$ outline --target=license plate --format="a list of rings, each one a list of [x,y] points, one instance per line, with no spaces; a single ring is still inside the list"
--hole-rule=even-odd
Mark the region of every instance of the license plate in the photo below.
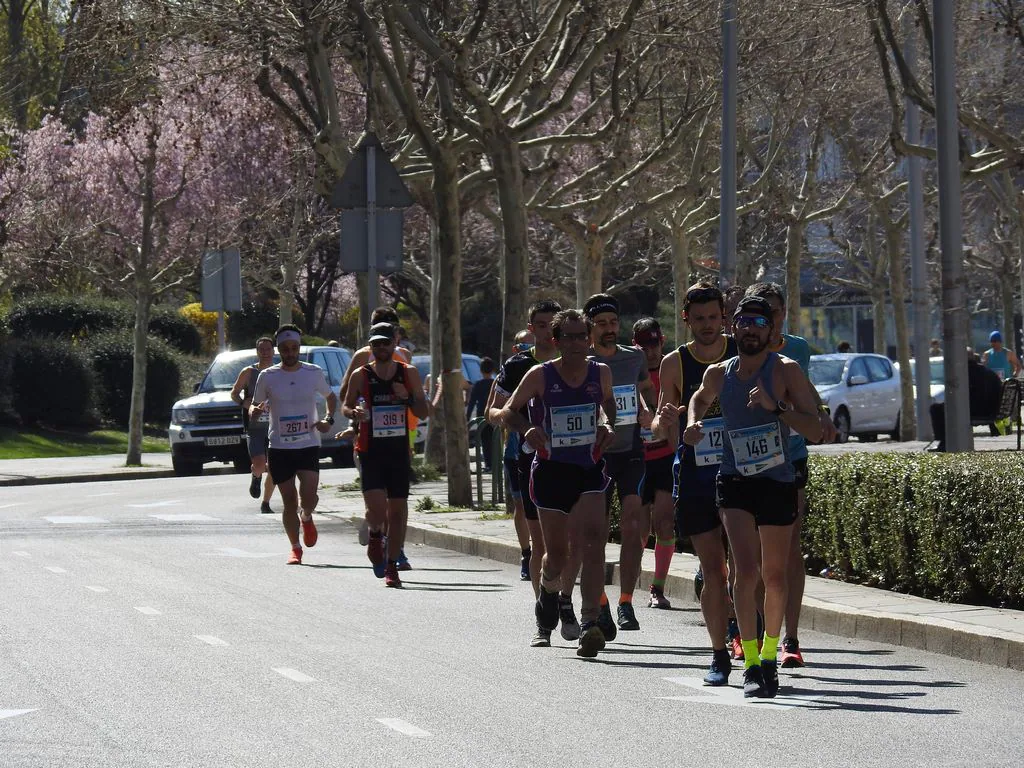
[[[208,446],[220,446],[238,444],[241,440],[241,436],[235,435],[231,435],[229,436],[222,436],[208,437],[204,438],[204,444]]]

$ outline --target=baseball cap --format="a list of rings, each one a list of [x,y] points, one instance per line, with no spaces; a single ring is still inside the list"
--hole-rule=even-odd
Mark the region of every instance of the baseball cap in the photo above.
[[[734,319],[742,314],[763,316],[771,321],[773,316],[770,303],[765,299],[759,296],[748,296],[741,299],[736,308],[733,317]]]
[[[641,346],[651,346],[663,342],[663,337],[659,330],[651,328],[638,331],[634,336],[634,343]]]
[[[395,326],[389,323],[377,323],[371,327],[368,341],[371,342],[379,340],[390,341],[394,340],[396,333]]]

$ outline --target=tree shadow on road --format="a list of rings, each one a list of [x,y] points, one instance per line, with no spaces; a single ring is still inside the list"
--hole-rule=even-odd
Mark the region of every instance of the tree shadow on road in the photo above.
[[[500,584],[491,584],[448,582],[433,583],[429,582],[402,580],[403,589],[414,591],[460,592],[496,593],[512,591],[508,585]]]
[[[499,573],[503,569],[479,569],[457,568],[442,568],[420,567],[418,566],[413,569],[418,572],[440,572],[463,573]]]
[[[869,670],[883,672],[887,671],[898,672],[920,672],[927,671],[925,667],[919,665],[909,664],[878,665],[872,664],[846,663],[841,663],[823,662],[815,660],[812,665],[814,669],[839,670]]]
[[[832,683],[842,685],[896,686],[930,688],[963,688],[968,687],[966,683],[954,681],[919,681],[896,679],[867,679],[827,677],[803,674],[790,674],[791,679],[810,680],[826,683]]]
[[[801,697],[807,700],[807,704],[801,704],[802,708],[822,710],[842,710],[875,713],[893,713],[927,715],[952,715],[961,714],[961,710],[945,708],[933,708],[902,706],[894,703],[889,703],[921,698],[928,695],[926,691],[904,691],[885,693],[877,691],[855,690],[817,690],[781,685],[779,692],[779,702],[784,704],[786,697]],[[844,699],[854,699],[853,701],[821,700],[823,697],[840,697]]]

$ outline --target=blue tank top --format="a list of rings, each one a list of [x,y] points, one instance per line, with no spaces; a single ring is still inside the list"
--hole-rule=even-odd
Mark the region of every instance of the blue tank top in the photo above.
[[[998,351],[989,348],[987,355],[986,367],[1001,374],[1004,379],[1010,378],[1013,370],[1005,348]]]
[[[725,375],[719,400],[725,423],[725,427],[720,474],[725,475],[762,478],[783,482],[794,482],[794,472],[789,456],[789,429],[776,415],[760,407],[748,408],[749,394],[759,379],[775,400],[771,378],[780,355],[769,352],[760,370],[746,381],[738,379],[739,357],[732,358],[726,364]]]
[[[599,365],[592,361],[588,361],[586,376],[579,387],[570,387],[560,375],[553,362],[543,363],[544,389],[539,414],[543,420],[543,426],[549,437],[549,448],[545,455],[535,454],[534,463],[540,460],[551,461],[587,466],[595,465],[594,449],[598,424],[598,408],[603,399]]]

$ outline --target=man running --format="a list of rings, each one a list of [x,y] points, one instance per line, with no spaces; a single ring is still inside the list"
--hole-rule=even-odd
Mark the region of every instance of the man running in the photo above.
[[[695,447],[684,444],[681,439],[688,405],[703,380],[707,367],[736,356],[735,340],[722,334],[724,297],[718,288],[708,283],[698,283],[688,288],[683,307],[683,318],[695,339],[665,356],[660,373],[661,390],[657,414],[653,425],[655,433],[670,440],[676,447],[674,469],[675,523],[680,536],[689,536],[699,560],[703,583],[699,598],[713,653],[712,662],[703,682],[712,686],[726,686],[731,669],[730,655],[727,646],[727,627],[729,612],[726,550],[716,498],[716,479],[722,456],[723,431],[720,407],[716,399],[705,411],[703,423],[705,438]]]
[[[722,458],[717,482],[718,502],[734,557],[736,572],[734,598],[745,657],[744,697],[774,697],[778,691],[777,648],[786,607],[787,563],[791,549],[792,528],[798,514],[794,470],[788,456],[790,428],[817,442],[821,436],[821,423],[808,381],[797,363],[768,350],[773,326],[771,305],[761,297],[745,297],[737,306],[733,324],[739,356],[709,366],[688,410],[684,443],[696,449],[714,429],[702,420],[717,399],[723,416]],[[756,638],[757,590],[759,575],[765,586],[763,647],[759,656]]]
[[[360,427],[356,448],[360,459],[362,489],[369,530],[367,554],[378,577],[383,576],[387,587],[398,588],[402,586],[398,573],[398,559],[404,545],[407,523],[411,455],[408,449],[408,432],[407,409],[421,419],[427,416],[428,409],[418,371],[394,358],[398,331],[392,324],[380,323],[371,327],[369,339],[373,360],[355,371],[350,380],[343,406],[343,413]],[[386,523],[388,532],[386,559],[383,544],[383,529]]]
[[[505,481],[508,495],[512,505],[514,526],[522,553],[520,579],[524,581],[531,581],[531,571],[532,549],[530,543],[530,529],[527,521],[522,487],[519,476],[519,458],[521,442],[520,434],[512,430],[506,430],[503,459]],[[526,329],[517,333],[509,357],[531,349],[535,342],[533,334]],[[485,413],[490,421],[489,411],[494,399],[493,390]],[[537,573],[539,578],[539,554]]]
[[[249,411],[255,386],[259,373],[273,365],[274,347],[274,340],[267,336],[262,336],[256,342],[257,363],[247,366],[240,371],[230,394],[231,399],[242,407],[244,427],[247,435],[247,446],[251,461],[251,480],[249,490],[250,496],[255,499],[260,498],[260,488],[262,476],[266,469],[266,458],[269,436],[269,414],[263,412],[257,420],[249,419]],[[263,483],[261,513],[270,515],[273,511],[269,503],[274,487],[272,479],[268,472],[266,479]]]
[[[531,472],[530,495],[538,510],[546,549],[542,563],[539,594],[535,609],[538,628],[549,635],[559,622],[558,594],[571,550],[582,554],[582,622],[577,655],[590,659],[605,647],[605,635],[597,623],[600,596],[603,590],[606,529],[604,493],[608,484],[601,453],[612,439],[617,410],[608,366],[587,359],[590,329],[587,320],[577,309],[558,311],[552,322],[552,333],[561,358],[535,367],[528,372],[502,410],[501,422],[523,433],[524,439],[535,451]],[[538,406],[533,425],[520,412],[532,399]],[[599,423],[602,409],[608,424]]]
[[[296,325],[281,325],[275,336],[281,362],[262,371],[258,376],[250,408],[250,420],[258,420],[265,412],[270,414],[268,461],[269,472],[274,483],[280,491],[284,507],[282,520],[292,548],[287,564],[302,564],[302,547],[299,542],[300,523],[305,547],[313,547],[317,540],[317,532],[312,516],[318,501],[320,433],[328,430],[333,423],[337,399],[327,382],[324,371],[318,366],[300,361],[301,333]],[[316,419],[318,394],[326,398],[326,417],[320,421]],[[295,484],[296,476],[299,482],[298,491]]]
[[[605,450],[606,472],[612,482],[609,486],[607,502],[610,508],[613,485],[620,501],[620,593],[616,622],[612,621],[607,596],[602,592],[600,625],[608,641],[615,639],[616,627],[627,632],[640,629],[632,603],[632,596],[639,579],[643,551],[651,528],[650,513],[641,500],[645,474],[644,451],[640,433],[641,428],[649,428],[654,417],[649,408],[656,403],[656,395],[648,373],[645,354],[634,347],[619,346],[617,342],[619,329],[619,304],[615,298],[607,294],[596,294],[588,299],[583,309],[591,325],[591,359],[608,365],[611,370],[618,416],[615,439]]]
[[[990,348],[982,354],[982,365],[996,372],[1002,381],[1017,376],[1021,370],[1021,363],[1012,349],[1004,347],[1000,331],[994,331],[989,335]]]
[[[789,454],[794,470],[798,502],[798,517],[793,527],[787,579],[786,635],[783,639],[780,666],[786,668],[803,667],[805,663],[800,649],[798,631],[806,578],[801,548],[801,534],[802,522],[806,513],[806,487],[808,480],[808,452],[806,439],[800,434],[791,434]],[[805,376],[809,376],[810,346],[803,337],[782,333],[786,314],[785,290],[777,283],[761,282],[749,286],[745,295],[763,297],[771,305],[773,326],[769,349],[798,363]],[[817,404],[824,442],[830,443],[835,439],[836,431],[829,412],[820,399],[816,389],[812,386],[809,393]]]
[[[656,437],[650,428],[641,428],[641,436],[644,445],[645,477],[643,486],[642,503],[652,519],[651,527],[655,537],[655,571],[650,588],[649,607],[667,609],[672,606],[664,594],[664,586],[675,549],[675,529],[673,513],[673,463],[675,452],[675,443]],[[648,372],[657,398],[660,391],[660,368],[664,358],[663,347],[665,339],[657,319],[646,317],[635,322],[633,328],[633,344],[644,353]]]
[[[513,354],[501,367],[491,392],[486,409],[488,420],[496,426],[505,426],[511,435],[517,434],[514,472],[510,466],[510,475],[516,475],[510,482],[518,487],[531,543],[529,549],[524,548],[522,564],[528,567],[535,595],[539,594],[541,565],[545,549],[538,512],[528,491],[533,457],[532,449],[522,441],[521,431],[503,419],[503,411],[513,393],[531,369],[558,356],[558,349],[552,334],[552,321],[561,308],[557,302],[547,299],[538,301],[530,307],[527,329],[534,339],[534,345]],[[578,640],[578,623],[573,613],[570,625],[563,624],[563,637],[568,640]],[[550,632],[539,628],[531,644],[542,647],[550,644]],[[521,417],[529,423],[528,406],[523,406],[519,411]],[[571,600],[568,611],[572,613]]]

